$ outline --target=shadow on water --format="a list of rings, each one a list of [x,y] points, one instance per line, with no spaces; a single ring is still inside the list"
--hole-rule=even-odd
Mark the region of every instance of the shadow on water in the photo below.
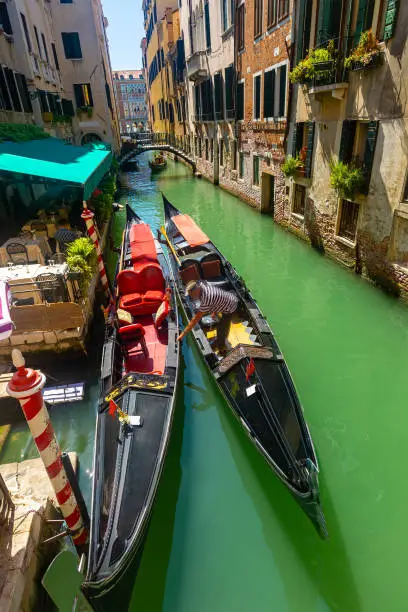
[[[221,425],[226,437],[233,457],[245,488],[252,499],[262,523],[265,542],[272,552],[285,587],[286,596],[294,611],[310,609],[318,605],[316,601],[307,602],[303,599],[305,595],[295,583],[298,571],[294,571],[294,558],[296,556],[328,608],[354,612],[358,612],[362,609],[337,518],[328,487],[324,477],[324,472],[320,474],[320,488],[323,506],[329,531],[329,539],[325,541],[320,539],[309,520],[281,482],[275,476],[249,440],[223,400],[216,404]]]
[[[180,369],[175,411],[169,448],[158,490],[143,553],[130,604],[128,609],[132,612],[140,611],[161,612],[163,608],[169,562],[172,549],[175,518],[181,480],[181,467],[180,460],[183,437],[183,427],[185,415],[184,376],[185,366],[183,356],[180,361]]]

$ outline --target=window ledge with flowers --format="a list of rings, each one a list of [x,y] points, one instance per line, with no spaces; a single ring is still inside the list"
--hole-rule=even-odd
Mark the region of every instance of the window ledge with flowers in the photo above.
[[[305,59],[301,60],[289,74],[289,78],[291,82],[307,86],[309,89],[309,93],[317,93],[339,89],[344,90],[347,85],[346,80],[346,74],[344,70],[343,62],[339,56],[333,40],[330,40],[326,47],[318,48],[310,50]],[[339,97],[338,95],[333,97]]]
[[[349,56],[345,60],[345,68],[351,71],[368,70],[376,67],[382,64],[384,56],[383,47],[370,30],[362,33],[358,44]]]

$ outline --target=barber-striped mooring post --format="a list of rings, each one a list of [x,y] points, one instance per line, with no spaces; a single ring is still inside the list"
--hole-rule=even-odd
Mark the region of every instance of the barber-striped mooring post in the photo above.
[[[106,296],[111,302],[112,298],[110,288],[106,272],[102,253],[93,219],[94,219],[94,213],[90,210],[88,208],[84,200],[83,205],[84,210],[83,210],[81,217],[85,222],[89,238],[91,239],[94,245],[97,255],[98,266],[101,280]]]
[[[53,488],[64,519],[72,535],[73,541],[80,554],[88,540],[88,533],[76,499],[64,468],[61,458],[61,453],[43,397],[42,390],[46,380],[45,375],[38,371],[25,367],[25,361],[21,352],[17,349],[12,349],[12,362],[17,369],[7,386],[7,393],[12,397],[18,399]]]

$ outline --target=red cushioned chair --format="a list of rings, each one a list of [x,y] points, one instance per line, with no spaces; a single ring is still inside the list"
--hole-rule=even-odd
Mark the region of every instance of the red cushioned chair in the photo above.
[[[134,324],[127,325],[119,328],[119,334],[125,356],[125,358],[129,357],[129,351],[133,348],[137,347],[139,343],[146,359],[149,353],[145,339],[145,330],[139,322]]]
[[[165,283],[161,269],[159,265],[155,263],[144,263],[135,264],[132,269],[122,270],[117,277],[117,284],[120,296],[119,307],[129,312],[135,316],[155,313],[159,307],[164,296]]]

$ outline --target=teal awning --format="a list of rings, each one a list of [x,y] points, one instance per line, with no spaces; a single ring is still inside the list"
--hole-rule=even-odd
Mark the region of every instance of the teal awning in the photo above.
[[[113,154],[97,143],[81,147],[67,144],[61,140],[53,138],[40,140],[34,140],[23,142],[0,142],[0,172],[15,173],[31,176],[33,181],[38,177],[52,181],[59,181],[71,186],[81,187],[84,191],[83,200],[88,199],[103,177],[110,169]]]

